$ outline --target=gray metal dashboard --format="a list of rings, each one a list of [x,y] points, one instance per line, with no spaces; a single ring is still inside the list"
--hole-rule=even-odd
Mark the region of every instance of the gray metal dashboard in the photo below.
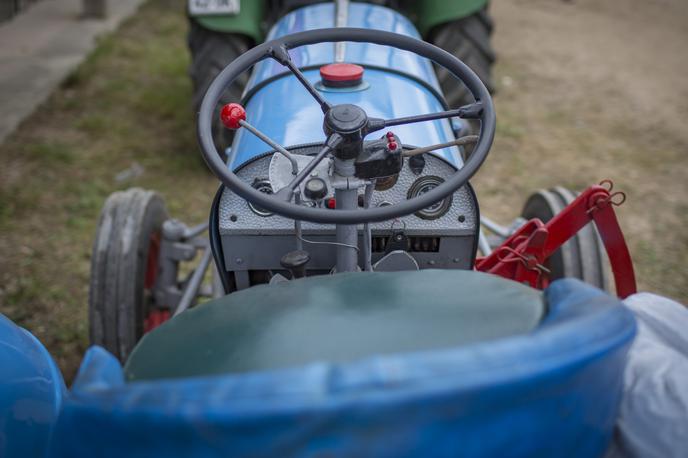
[[[401,230],[408,241],[408,252],[418,263],[419,268],[450,268],[471,269],[475,253],[479,217],[477,201],[471,187],[467,184],[445,201],[439,217],[436,212],[430,220],[427,215],[411,214],[397,220],[370,224],[373,239],[372,248],[373,262],[381,258],[389,248],[389,238]],[[224,189],[218,208],[218,227],[227,271],[238,273],[237,283],[246,283],[250,271],[282,271],[279,260],[286,252],[296,249],[294,221],[257,209],[228,189]],[[454,167],[439,157],[431,154],[423,154],[423,168],[420,172],[415,162],[413,171],[407,157],[396,182],[387,189],[373,191],[370,206],[393,204],[409,198],[409,189],[416,193],[429,181],[449,178],[455,171]],[[335,226],[304,222],[302,224],[304,247],[312,256],[307,267],[310,273],[328,272],[335,263],[335,246],[324,242],[335,242]],[[275,164],[280,156],[274,158],[271,152],[256,157],[236,169],[237,176],[252,185],[267,187],[270,180],[275,181]],[[295,155],[311,155],[317,153],[321,144],[288,148]],[[359,247],[361,247],[362,230],[359,230]],[[304,199],[304,205],[316,205]]]

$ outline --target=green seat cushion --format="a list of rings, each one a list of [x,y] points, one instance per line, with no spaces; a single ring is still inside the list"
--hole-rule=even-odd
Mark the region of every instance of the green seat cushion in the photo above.
[[[528,332],[537,327],[545,312],[544,300],[541,292],[521,284],[480,272],[453,270],[424,270],[380,273],[363,272],[313,277],[270,285],[255,286],[200,305],[183,313],[144,336],[127,361],[125,372],[130,380],[170,378],[267,370],[292,367],[314,362],[348,362],[375,355],[444,349]]]

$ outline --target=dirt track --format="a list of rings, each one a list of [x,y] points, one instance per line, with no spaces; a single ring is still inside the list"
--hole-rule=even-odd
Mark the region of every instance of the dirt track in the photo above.
[[[619,211],[636,262],[641,288],[668,294],[684,301],[688,300],[688,271],[683,263],[688,253],[687,218],[688,164],[684,154],[688,151],[688,50],[688,3],[683,0],[665,0],[650,2],[619,0],[566,2],[555,0],[493,1],[492,10],[496,25],[494,43],[500,59],[496,69],[498,122],[498,135],[491,159],[477,180],[483,211],[505,221],[516,214],[527,194],[538,188],[563,184],[577,190],[608,177],[628,194],[628,202]]]

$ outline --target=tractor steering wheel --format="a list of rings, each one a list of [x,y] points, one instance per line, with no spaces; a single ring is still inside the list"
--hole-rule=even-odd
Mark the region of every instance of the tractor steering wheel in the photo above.
[[[254,205],[291,219],[332,224],[355,224],[395,219],[418,211],[440,201],[460,188],[476,173],[488,155],[495,133],[495,113],[492,99],[486,87],[472,70],[457,58],[432,44],[407,36],[384,31],[356,28],[327,28],[292,34],[258,45],[231,62],[214,80],[203,99],[198,118],[198,135],[203,156],[209,167],[225,186]],[[212,116],[223,92],[239,75],[266,58],[272,58],[289,68],[320,105],[325,115],[324,129],[328,137],[324,147],[296,177],[288,187],[293,191],[321,160],[336,151],[353,136],[360,141],[369,133],[391,126],[454,117],[481,120],[480,136],[471,155],[462,168],[449,179],[430,191],[403,202],[387,206],[363,209],[330,209],[306,207],[292,202],[292,192],[278,192],[272,195],[260,192],[239,178],[223,161],[214,144],[212,133]],[[445,68],[466,86],[475,99],[475,103],[456,109],[428,114],[388,120],[369,118],[361,108],[350,105],[331,106],[311,84],[291,61],[288,50],[296,47],[326,42],[340,42],[344,41],[370,43],[389,46],[415,53]],[[346,111],[347,123],[340,123],[342,109]],[[240,121],[240,116],[233,121]]]

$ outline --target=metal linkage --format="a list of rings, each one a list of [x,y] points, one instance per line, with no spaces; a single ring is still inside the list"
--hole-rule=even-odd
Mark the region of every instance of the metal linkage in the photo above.
[[[319,104],[323,113],[327,113],[331,107],[331,104],[325,100],[317,90],[306,78],[297,66],[293,62],[285,46],[279,46],[281,47],[271,48],[270,51],[269,56],[281,64],[288,68]]]
[[[190,228],[178,220],[171,219],[164,222],[162,232],[162,237],[159,258],[159,274],[154,288],[155,302],[159,304],[164,304],[167,313],[161,322],[168,318],[170,310],[176,316],[191,306],[199,295],[203,296],[216,297],[220,295],[221,284],[215,280],[210,290],[202,287],[202,283],[211,261],[212,254],[206,237],[201,237],[208,227],[208,223],[201,224]],[[179,280],[179,263],[193,261],[199,251],[203,252],[200,262],[188,278],[182,281]],[[153,323],[151,329],[161,323]]]
[[[634,271],[631,257],[613,207],[621,204],[625,199],[625,194],[617,192],[613,193],[611,181],[606,180],[599,185],[592,186],[585,190],[570,204],[545,224],[538,219],[531,219],[513,234],[499,247],[494,250],[491,255],[477,259],[475,270],[491,273],[520,282],[525,282],[534,287],[545,288],[549,285],[548,271],[545,266],[547,260],[553,253],[590,222],[594,222],[598,230],[611,264],[618,297],[625,298],[637,291]],[[608,188],[601,185],[607,184]]]
[[[209,246],[207,246],[204,251],[201,260],[191,276],[183,292],[183,294],[174,312],[173,316],[177,316],[192,305],[196,297],[211,260],[212,254]]]

